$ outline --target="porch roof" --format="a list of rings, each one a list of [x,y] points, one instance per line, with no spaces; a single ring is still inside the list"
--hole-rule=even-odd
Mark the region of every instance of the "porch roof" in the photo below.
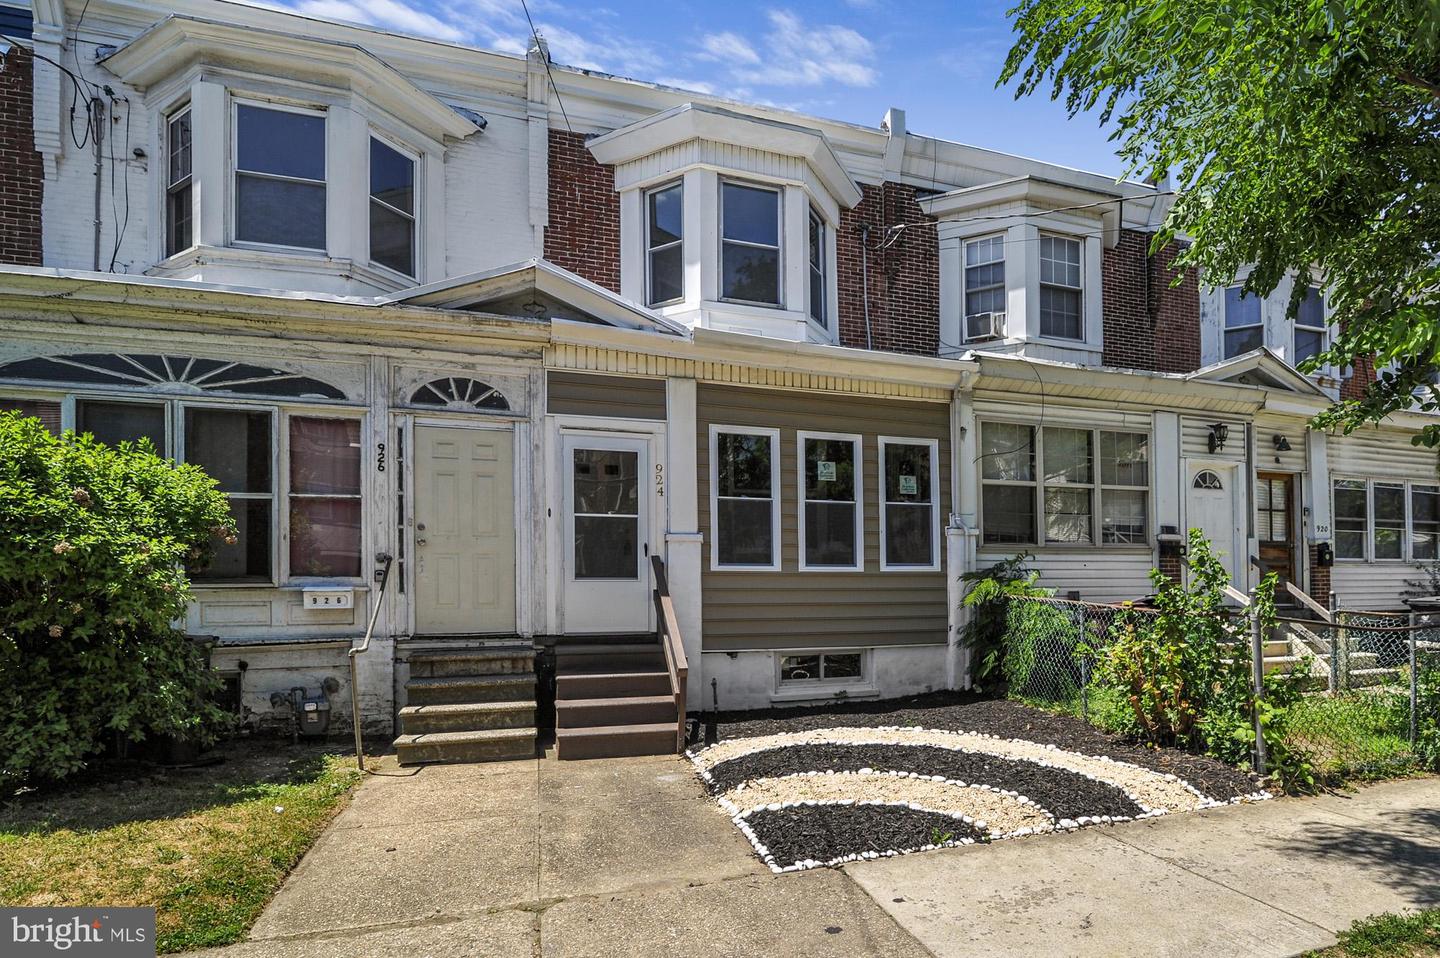
[[[1328,402],[1330,397],[1315,383],[1266,346],[1204,367],[1187,375],[1187,379],[1220,382],[1229,382],[1257,386],[1267,389],[1277,389],[1305,396],[1317,397]]]

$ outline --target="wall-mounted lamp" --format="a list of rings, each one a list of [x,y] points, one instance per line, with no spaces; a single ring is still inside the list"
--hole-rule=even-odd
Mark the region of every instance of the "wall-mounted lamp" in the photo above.
[[[1228,436],[1228,424],[1221,422],[1209,425],[1208,448],[1211,454],[1224,449]]]
[[[1280,452],[1290,451],[1292,447],[1286,437],[1282,435],[1277,434],[1272,436],[1272,441],[1275,451]]]

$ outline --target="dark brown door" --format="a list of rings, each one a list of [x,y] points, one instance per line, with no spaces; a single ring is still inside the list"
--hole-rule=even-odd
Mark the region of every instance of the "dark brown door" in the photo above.
[[[1263,572],[1276,572],[1283,581],[1294,581],[1295,573],[1294,529],[1294,476],[1290,474],[1258,473],[1256,484],[1257,537],[1259,541],[1259,559]]]

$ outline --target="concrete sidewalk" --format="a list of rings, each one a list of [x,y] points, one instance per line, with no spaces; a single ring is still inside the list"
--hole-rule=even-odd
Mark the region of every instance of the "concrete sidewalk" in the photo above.
[[[1333,941],[1333,932],[1371,913],[1440,903],[1440,779],[1382,784],[1347,797],[1279,801],[1129,824],[777,876],[764,868],[679,757],[563,762],[548,760],[400,769],[389,763],[369,777],[263,913],[246,943],[200,954],[213,958],[289,958],[308,955],[527,958],[534,956],[755,956],[1180,955],[1289,955]]]

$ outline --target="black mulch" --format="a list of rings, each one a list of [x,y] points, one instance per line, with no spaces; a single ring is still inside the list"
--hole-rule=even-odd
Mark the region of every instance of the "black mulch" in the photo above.
[[[776,709],[741,712],[721,712],[715,715],[721,740],[834,727],[917,726],[933,729],[979,732],[1049,744],[1088,755],[1104,755],[1163,773],[1174,774],[1214,800],[1226,801],[1259,790],[1261,784],[1254,775],[1204,756],[1171,749],[1156,749],[1125,742],[1078,719],[1057,715],[1005,700],[983,700],[970,693],[939,692],[906,698],[865,702],[834,703],[819,707]]]
[[[784,867],[806,860],[826,862],[856,853],[912,850],[927,845],[959,840],[966,837],[979,840],[983,837],[974,826],[946,815],[898,806],[874,805],[822,805],[818,806],[796,806],[755,812],[745,820],[757,837],[770,851],[777,865]]]
[[[1041,767],[1036,763],[927,746],[891,745],[843,745],[815,744],[768,750],[728,760],[710,769],[712,791],[727,791],[744,781],[764,777],[773,778],[812,770],[857,771],[862,768],[912,772],[1016,791],[1061,819],[1089,816],[1137,817],[1142,810],[1119,789],[1067,770]]]

